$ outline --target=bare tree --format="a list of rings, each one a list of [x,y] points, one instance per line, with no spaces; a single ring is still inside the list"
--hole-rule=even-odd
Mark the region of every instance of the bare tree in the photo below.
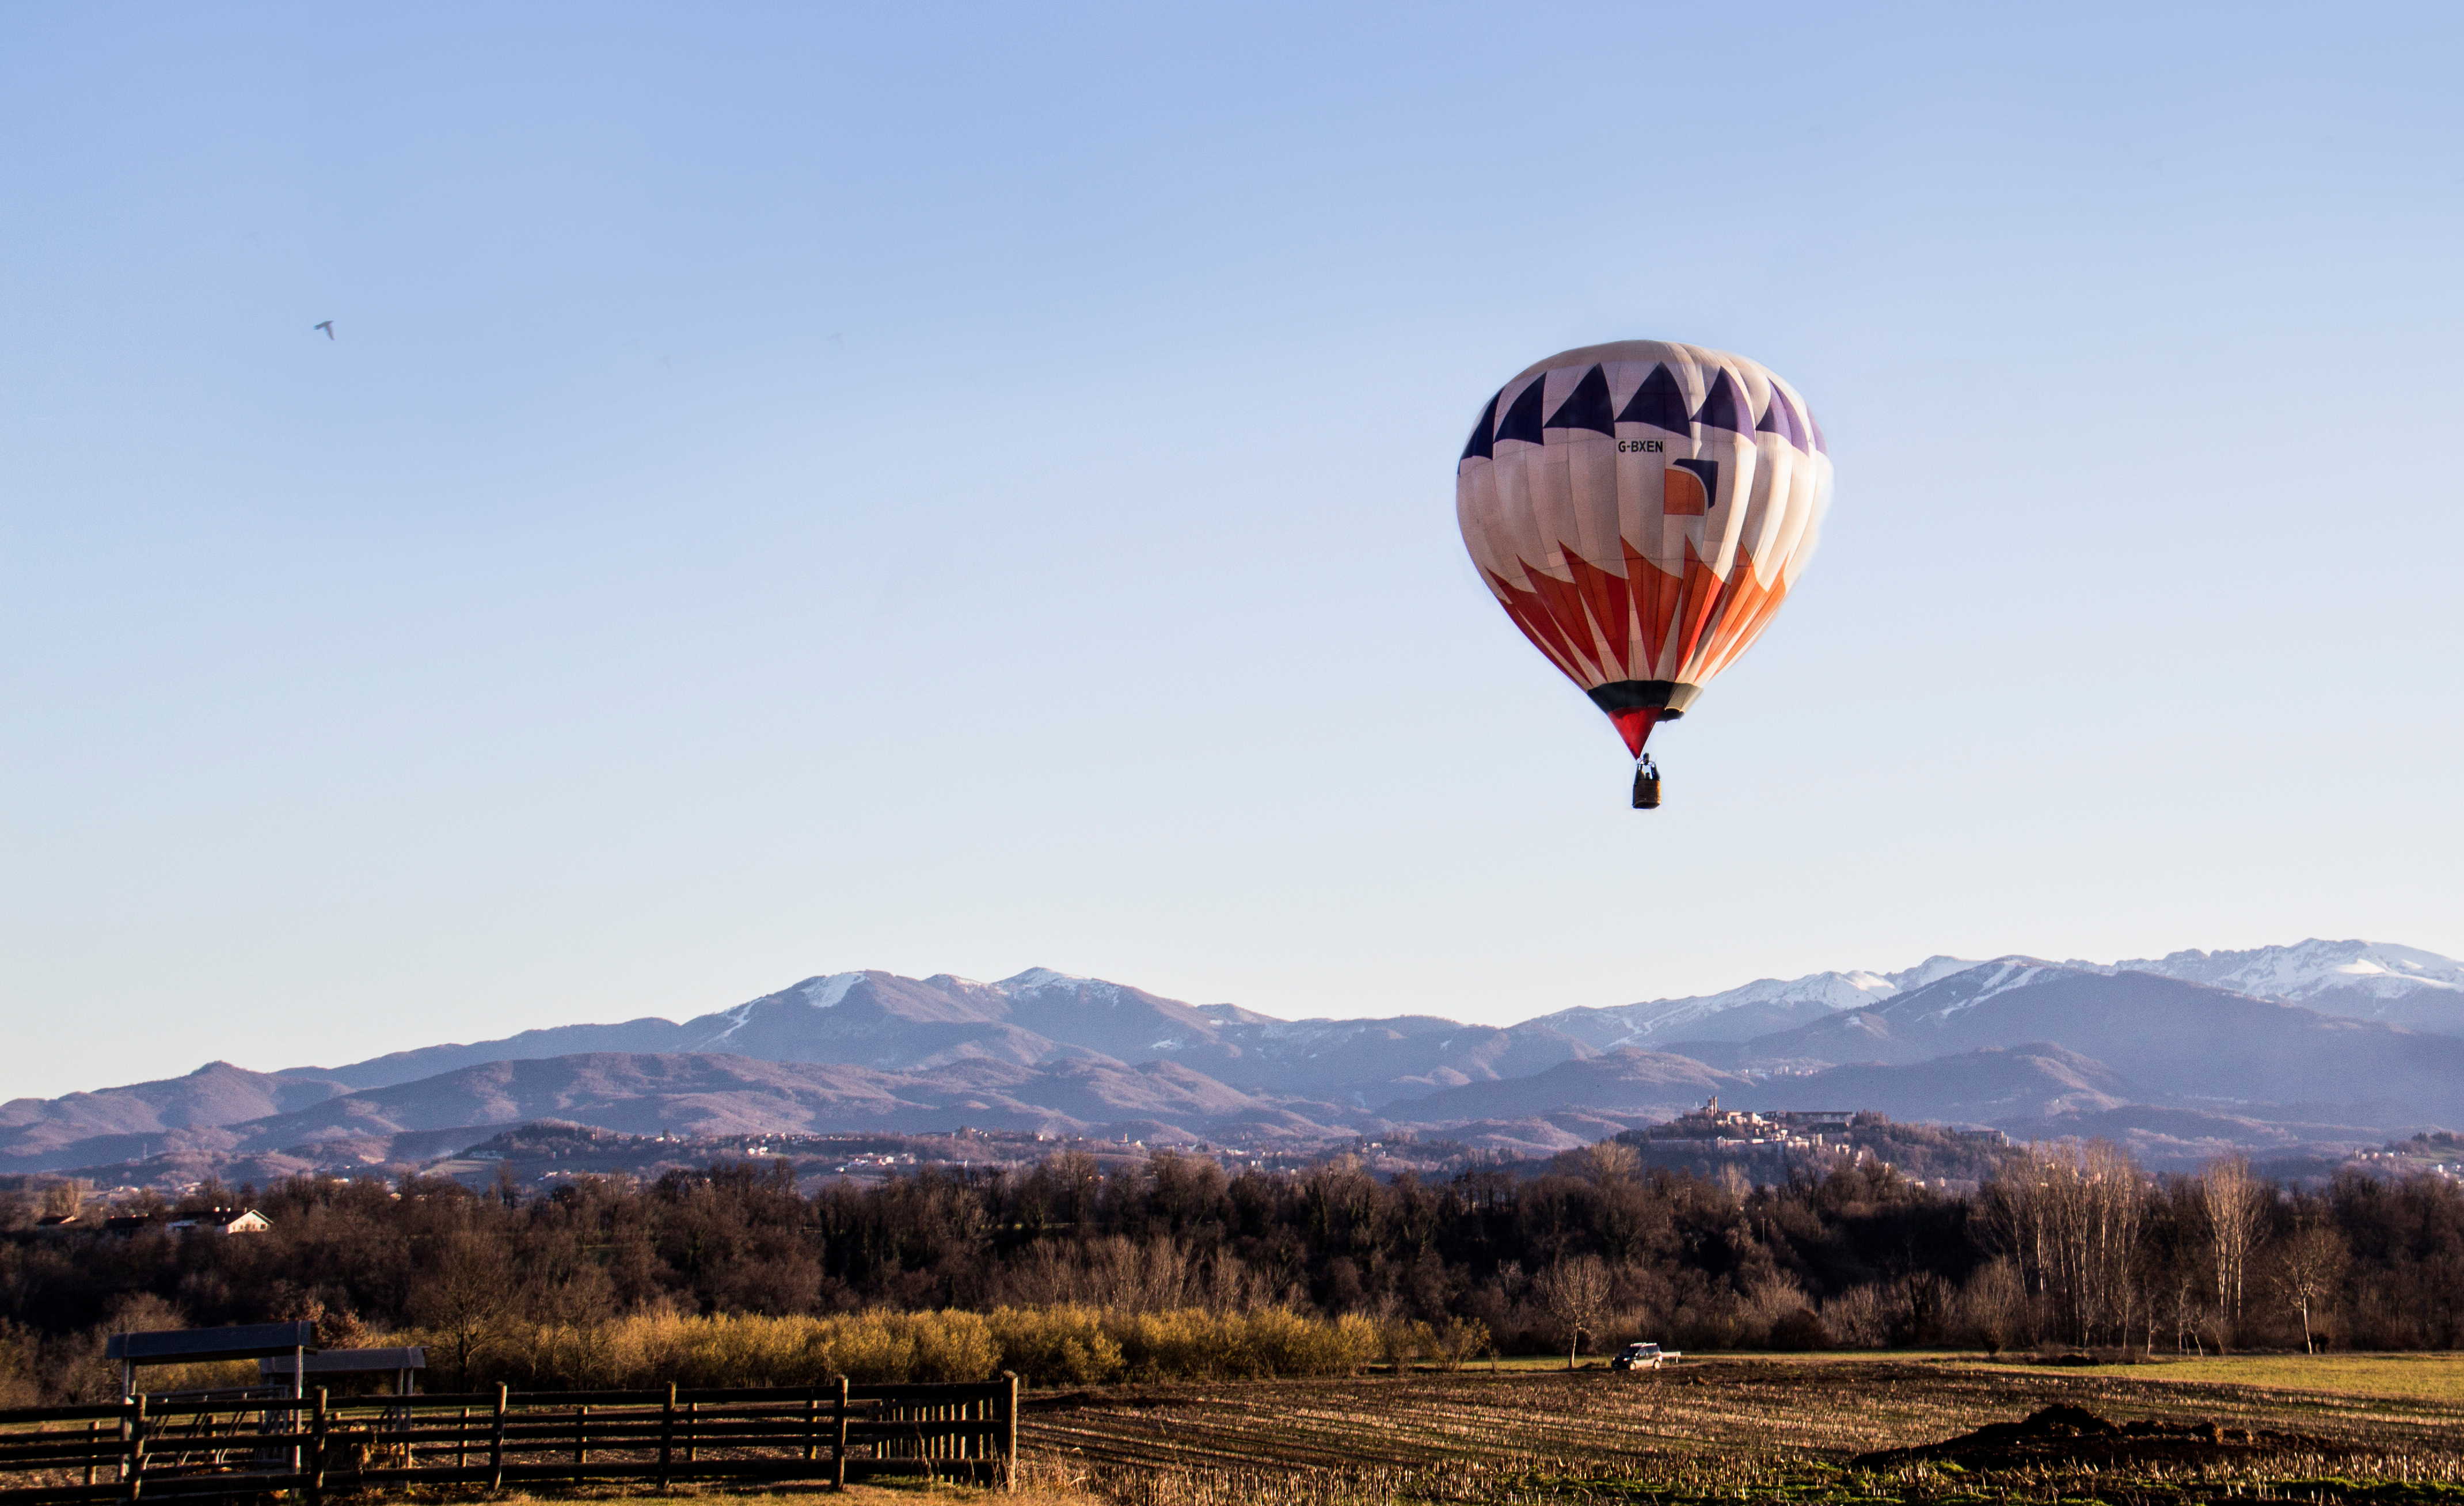
[[[37,1335],[15,1323],[0,1318],[0,1407],[34,1407],[44,1399],[36,1363]]]
[[[500,1244],[485,1230],[465,1229],[451,1231],[440,1242],[427,1281],[414,1294],[413,1317],[446,1340],[455,1355],[455,1386],[470,1390],[472,1358],[496,1332],[511,1311],[515,1271]]]
[[[2217,1307],[2227,1321],[2238,1321],[2242,1313],[2245,1277],[2250,1253],[2265,1229],[2267,1189],[2251,1172],[2247,1157],[2235,1155],[2210,1162],[2202,1170],[2199,1181],[2201,1205],[2206,1218],[2213,1266]]]
[[[1097,1195],[1102,1180],[1100,1166],[1091,1154],[1077,1146],[1072,1146],[1049,1159],[1045,1163],[1061,1192],[1063,1208],[1068,1224],[1082,1235],[1089,1229],[1095,1215]]]
[[[2126,1344],[2141,1309],[2140,1230],[2146,1206],[2147,1180],[2126,1152],[2108,1141],[2096,1141],[2081,1148],[2076,1163],[2079,1190],[2072,1238],[2079,1249],[2080,1292],[2079,1324],[2082,1344],[2100,1331]]]
[[[2029,1145],[1994,1181],[1986,1199],[1988,1225],[1999,1245],[2014,1257],[2027,1293],[2045,1297],[2061,1330],[2072,1341],[2085,1345],[2106,1331],[2125,1340],[2140,1310],[2139,1230],[2145,1204],[2145,1180],[2128,1155],[2106,1141],[2065,1141],[2050,1146]]]
[[[2312,1318],[2313,1307],[2328,1299],[2343,1275],[2348,1259],[2344,1242],[2334,1229],[2311,1224],[2285,1237],[2277,1248],[2268,1284],[2277,1296],[2299,1315],[2302,1328],[2305,1353],[2313,1350]]]
[[[2022,1335],[2028,1327],[2029,1296],[2016,1265],[2009,1258],[1996,1258],[1973,1272],[1961,1295],[1960,1303],[1969,1334],[1992,1357]]]
[[[1079,1264],[1058,1241],[1038,1240],[1010,1262],[1004,1275],[1006,1296],[1010,1300],[1026,1306],[1050,1306],[1084,1300]]]
[[[1552,1263],[1535,1281],[1533,1290],[1569,1341],[1569,1370],[1573,1369],[1584,1337],[1595,1334],[1611,1296],[1611,1277],[1606,1265],[1597,1256],[1587,1255]]]
[[[1613,1141],[1603,1141],[1588,1146],[1581,1153],[1583,1172],[1595,1185],[1606,1187],[1632,1181],[1640,1173],[1639,1152],[1632,1145]]]
[[[2176,1351],[2194,1350],[2204,1357],[2204,1350],[2197,1334],[2199,1320],[2198,1273],[2188,1264],[2176,1267],[2167,1286],[2176,1340]]]
[[[1173,1236],[1159,1235],[1139,1246],[1122,1235],[1111,1235],[1084,1247],[1086,1295],[1095,1305],[1120,1312],[1163,1312],[1189,1306],[1198,1273],[1186,1249]]]
[[[2169,1320],[2177,1353],[2205,1349],[2196,1333],[2205,1317],[2203,1296],[2210,1275],[2206,1223],[2196,1178],[2170,1177],[2149,1194],[2143,1233],[2141,1256],[2145,1304],[2145,1332],[2147,1348],[2151,1353],[2161,1325]]]
[[[1218,1315],[1251,1311],[1266,1301],[1263,1281],[1235,1254],[1227,1250],[1219,1250],[1207,1260],[1196,1284],[1202,1305],[1209,1311]]]

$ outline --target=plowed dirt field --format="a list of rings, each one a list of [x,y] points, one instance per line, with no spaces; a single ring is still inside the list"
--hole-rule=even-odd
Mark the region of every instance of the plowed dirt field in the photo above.
[[[2270,1483],[2300,1482],[2298,1499],[2453,1499],[2464,1493],[2464,1401],[2204,1380],[2196,1364],[2092,1370],[1907,1359],[1793,1362],[1711,1360],[1655,1373],[1469,1371],[1331,1380],[1131,1386],[1029,1396],[1022,1424],[1022,1447],[1054,1479],[1076,1471],[1112,1495],[1153,1500],[1541,1500],[1553,1498],[1968,1500],[2095,1498],[2176,1501],[2276,1496]],[[1907,1464],[1880,1482],[1871,1471],[1843,1473],[1854,1456],[1941,1442],[1991,1423],[2013,1423],[2059,1403],[2152,1433],[2241,1438],[2201,1462],[2176,1441],[2139,1465],[2108,1444],[2066,1473],[2059,1447],[2033,1460],[2023,1482],[1940,1462]],[[1166,1481],[1125,1494],[1122,1480]]]

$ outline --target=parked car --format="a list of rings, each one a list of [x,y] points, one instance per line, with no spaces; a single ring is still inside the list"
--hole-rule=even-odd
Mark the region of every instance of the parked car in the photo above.
[[[1611,1369],[1617,1370],[1657,1369],[1665,1364],[1682,1359],[1680,1352],[1664,1350],[1659,1343],[1638,1341],[1628,1344],[1611,1359]]]

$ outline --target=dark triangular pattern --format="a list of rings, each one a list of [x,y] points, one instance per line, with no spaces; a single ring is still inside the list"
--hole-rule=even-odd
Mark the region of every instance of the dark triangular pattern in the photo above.
[[[1502,396],[1502,389],[1500,394],[1496,394],[1485,408],[1459,461],[1476,456],[1483,457],[1493,457],[1492,431],[1498,396]]]
[[[1727,429],[1742,433],[1750,432],[1752,427],[1749,407],[1724,368],[1719,370],[1706,395],[1702,409],[1693,415],[1693,422],[1706,426]]]
[[[1803,439],[1794,421],[1793,408],[1783,391],[1773,383],[1770,403],[1761,420],[1755,427],[1755,432],[1775,433],[1795,448],[1803,449]]]
[[[1509,407],[1497,425],[1495,440],[1501,442],[1511,439],[1539,444],[1544,442],[1542,428],[1542,406],[1546,376],[1544,372],[1532,381]]]
[[[1610,392],[1603,366],[1595,364],[1578,382],[1573,390],[1546,424],[1547,428],[1590,430],[1614,438],[1615,421]]]
[[[1617,422],[1646,424],[1682,434],[1690,433],[1690,422],[1684,396],[1676,379],[1664,365],[1657,365],[1617,416]]]
[[[1681,458],[1669,461],[1670,466],[1690,473],[1699,478],[1703,486],[1705,511],[1716,508],[1719,498],[1719,462],[1711,459]]]
[[[1787,397],[1787,413],[1792,432],[1791,440],[1798,449],[1809,451],[1813,448],[1809,428],[1809,416],[1800,400],[1793,397]]]

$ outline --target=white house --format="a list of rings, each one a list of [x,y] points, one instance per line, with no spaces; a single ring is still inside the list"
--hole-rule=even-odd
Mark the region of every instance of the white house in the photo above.
[[[166,1227],[175,1234],[200,1233],[210,1234],[245,1234],[270,1231],[272,1223],[256,1210],[214,1209],[207,1212],[184,1216],[171,1220]]]

